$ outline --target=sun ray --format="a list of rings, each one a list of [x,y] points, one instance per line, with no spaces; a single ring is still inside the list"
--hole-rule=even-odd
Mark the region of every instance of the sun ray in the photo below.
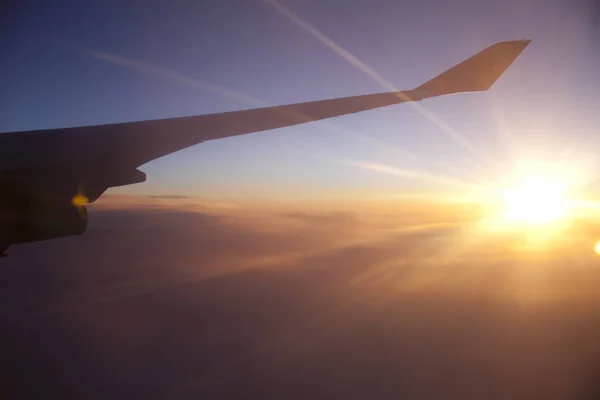
[[[453,178],[441,176],[412,169],[403,169],[392,166],[382,164],[334,158],[330,158],[330,160],[351,166],[371,171],[407,178],[427,181],[448,186],[455,186],[475,193],[482,190],[481,186]]]
[[[418,103],[412,101],[409,96],[399,90],[392,84],[353,54],[348,51],[334,41],[311,24],[300,17],[291,10],[275,0],[263,0],[268,4],[293,23],[316,38],[322,43],[347,61],[354,67],[370,77],[383,88],[390,91],[399,92],[398,96],[404,100],[435,125],[445,134],[451,139],[467,150],[477,159],[487,165],[494,165],[495,163],[487,157],[483,156],[480,150],[462,135],[455,131],[450,125]]]

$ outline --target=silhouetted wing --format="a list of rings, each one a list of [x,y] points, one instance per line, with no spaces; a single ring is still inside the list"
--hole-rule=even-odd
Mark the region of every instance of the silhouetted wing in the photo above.
[[[187,117],[82,127],[7,133],[0,135],[0,170],[11,170],[51,165],[74,165],[96,163],[104,165],[117,164],[121,167],[136,167],[155,159],[201,142],[300,124],[377,108],[409,101],[416,101],[431,97],[462,92],[486,91],[498,79],[528,44],[529,40],[499,42],[489,47],[413,90],[364,95],[280,106]]]
[[[201,142],[294,125],[377,108],[399,103],[454,93],[488,90],[530,41],[511,41],[495,44],[413,90],[374,94],[256,109],[188,117],[105,125],[21,132],[0,134],[0,256],[9,245],[83,234],[87,225],[87,214],[83,204],[95,201],[107,188],[143,182],[146,175],[136,168],[155,159]]]

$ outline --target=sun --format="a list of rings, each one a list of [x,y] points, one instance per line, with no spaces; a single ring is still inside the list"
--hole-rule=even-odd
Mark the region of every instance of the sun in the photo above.
[[[570,226],[576,215],[576,207],[577,203],[568,196],[572,188],[570,184],[571,180],[564,176],[545,173],[530,173],[518,176],[519,180],[513,180],[511,185],[496,186],[490,193],[492,197],[488,199],[489,208],[480,222],[487,230],[504,232],[509,231],[526,233],[537,238],[553,236],[557,233]]]
[[[533,177],[529,177],[516,186],[511,188],[505,189],[502,194],[504,205],[503,219],[508,223],[545,224],[562,220],[569,216],[571,209],[570,202],[565,195],[567,188],[563,182],[557,179]]]

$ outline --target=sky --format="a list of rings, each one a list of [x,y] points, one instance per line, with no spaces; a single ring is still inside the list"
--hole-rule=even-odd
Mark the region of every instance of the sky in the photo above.
[[[112,190],[93,205],[85,234],[11,246],[0,263],[0,397],[7,398],[221,398],[381,398],[598,399],[600,358],[599,259],[593,250],[600,236],[599,219],[567,217],[564,224],[518,225],[496,230],[486,224],[488,214],[467,204],[431,204],[415,194],[451,195],[458,181],[508,180],[522,164],[550,162],[554,171],[593,185],[598,177],[599,75],[598,9],[591,1],[535,0],[480,1],[270,0],[48,2],[20,1],[0,14],[0,80],[0,132],[109,123],[210,113],[384,91],[382,79],[401,89],[410,89],[497,41],[531,38],[529,46],[489,92],[430,99],[417,108],[404,104],[325,121],[200,144],[142,166],[148,182]],[[312,208],[315,198],[326,202]]]
[[[146,164],[141,169],[149,175],[146,183],[112,190],[108,193],[203,196],[229,198],[300,199],[393,196],[424,193],[437,194],[463,190],[452,183],[441,183],[430,176],[470,182],[505,177],[512,168],[524,160],[554,161],[568,153],[593,180],[596,161],[599,91],[597,44],[590,7],[584,2],[534,0],[497,2],[432,0],[408,2],[359,0],[295,1],[212,0],[199,2],[121,1],[86,3],[67,1],[17,3],[5,13],[4,41],[0,49],[0,132],[121,122],[211,113],[385,91],[389,90],[338,53],[349,52],[370,70],[398,89],[410,89],[497,41],[530,38],[533,42],[489,92],[432,99],[422,103],[425,113],[407,103],[310,124],[204,143]],[[451,137],[459,135],[471,145],[464,146]],[[397,170],[418,172],[409,178]]]

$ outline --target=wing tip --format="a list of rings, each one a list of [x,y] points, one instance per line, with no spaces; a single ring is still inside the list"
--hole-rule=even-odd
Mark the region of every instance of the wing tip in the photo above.
[[[425,98],[457,93],[485,91],[491,88],[530,43],[532,39],[521,39],[498,42],[491,45],[439,75],[435,77],[413,90],[413,92],[419,93],[421,98]]]
[[[494,49],[498,47],[509,47],[515,51],[516,55],[520,54],[531,42],[531,39],[520,39],[516,40],[510,40],[498,42],[490,46],[482,51],[483,52]]]

